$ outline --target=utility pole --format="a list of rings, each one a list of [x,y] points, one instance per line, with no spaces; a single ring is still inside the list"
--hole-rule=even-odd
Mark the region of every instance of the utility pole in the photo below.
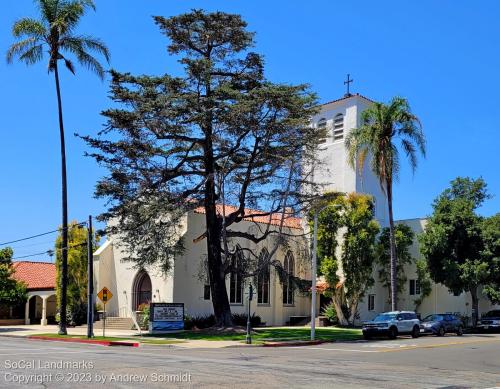
[[[251,302],[253,298],[253,287],[251,283],[250,283],[249,287],[248,302],[247,318],[246,339],[246,344],[250,344],[252,343],[251,334],[251,319],[250,315],[251,309]]]
[[[88,228],[87,241],[88,268],[88,279],[87,292],[88,296],[87,303],[87,337],[92,339],[93,335],[93,316],[94,310],[93,295],[94,294],[93,287],[93,245],[92,220],[92,216],[89,216],[87,228]]]
[[[311,308],[311,322],[310,339],[315,341],[315,330],[316,308],[316,288],[317,266],[317,241],[318,219],[318,211],[316,208],[314,211],[313,238],[312,261],[312,282],[311,291],[312,295]]]

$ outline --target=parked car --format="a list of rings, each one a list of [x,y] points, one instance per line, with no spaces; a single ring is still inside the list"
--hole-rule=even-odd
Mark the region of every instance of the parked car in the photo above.
[[[378,314],[373,320],[363,323],[362,331],[365,339],[370,339],[377,336],[387,336],[391,339],[395,339],[399,334],[410,334],[415,338],[419,336],[420,332],[420,322],[415,312],[405,311],[395,311]]]
[[[477,327],[481,331],[496,331],[500,330],[500,310],[493,310],[488,312],[482,316],[479,323]]]
[[[455,333],[459,336],[463,335],[463,324],[460,318],[452,314],[431,314],[426,317],[421,321],[420,330],[420,334],[431,334],[439,336],[443,336],[447,333]]]

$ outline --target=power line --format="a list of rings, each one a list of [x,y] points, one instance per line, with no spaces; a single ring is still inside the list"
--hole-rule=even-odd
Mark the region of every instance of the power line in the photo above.
[[[45,255],[49,255],[51,258],[54,254],[55,250],[51,249],[42,252],[31,254],[26,255],[13,258],[11,258],[11,261],[32,257],[45,254]],[[68,249],[70,249],[85,246],[87,245],[87,242],[77,244],[68,246],[67,250]],[[56,250],[61,250],[64,248],[56,248]]]
[[[14,258],[11,258],[12,261],[20,259],[23,259],[31,257],[38,256],[44,254],[45,254],[49,255],[50,251],[51,250],[48,250],[43,252],[32,254],[27,255]]]
[[[11,241],[2,243],[0,243],[0,246],[4,246],[15,243],[35,238],[47,235],[58,232],[63,230],[63,228],[59,228],[59,229],[31,236]],[[85,225],[88,223],[86,222],[82,222],[75,225],[68,226],[67,229],[69,229],[78,226]]]

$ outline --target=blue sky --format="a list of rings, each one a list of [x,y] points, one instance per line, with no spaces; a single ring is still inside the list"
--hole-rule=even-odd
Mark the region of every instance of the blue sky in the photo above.
[[[494,197],[481,210],[482,215],[490,215],[499,211],[500,181],[500,116],[500,2],[493,0],[472,3],[466,0],[382,1],[282,0],[278,1],[246,0],[219,1],[161,0],[96,0],[97,12],[87,14],[78,31],[99,37],[106,42],[112,53],[111,67],[121,71],[149,74],[178,72],[179,66],[166,53],[167,40],[152,22],[151,15],[169,16],[185,12],[192,8],[240,13],[256,33],[256,51],[265,55],[267,76],[275,82],[309,83],[322,102],[334,99],[344,94],[343,80],[348,72],[355,79],[352,90],[375,100],[386,101],[396,95],[407,97],[423,124],[428,144],[428,157],[422,160],[415,175],[404,166],[395,190],[395,216],[399,219],[427,216],[431,211],[431,201],[457,176],[484,177]],[[45,62],[28,68],[23,64],[8,65],[0,58],[1,153],[2,189],[0,193],[0,243],[57,228],[60,222],[60,170],[56,101],[53,77],[47,74]],[[92,198],[96,180],[104,174],[91,159],[82,156],[87,147],[72,133],[95,134],[104,124],[99,112],[109,106],[107,81],[102,82],[83,69],[77,69],[77,78],[64,72],[62,79],[68,157],[70,218],[81,221],[90,214],[97,215],[104,209],[104,202]],[[13,21],[24,16],[36,16],[32,0],[16,0],[0,14],[0,52],[4,53],[13,40],[10,30]],[[47,250],[52,247],[54,236],[49,236],[13,245],[16,257]],[[48,259],[43,255],[32,259]]]

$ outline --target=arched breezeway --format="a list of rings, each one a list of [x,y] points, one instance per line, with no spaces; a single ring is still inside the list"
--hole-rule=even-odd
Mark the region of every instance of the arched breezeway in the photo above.
[[[54,290],[49,290],[45,291],[28,291],[28,299],[25,306],[25,324],[37,324],[46,325],[50,323],[55,322],[55,318],[57,310],[57,305],[56,296]]]

